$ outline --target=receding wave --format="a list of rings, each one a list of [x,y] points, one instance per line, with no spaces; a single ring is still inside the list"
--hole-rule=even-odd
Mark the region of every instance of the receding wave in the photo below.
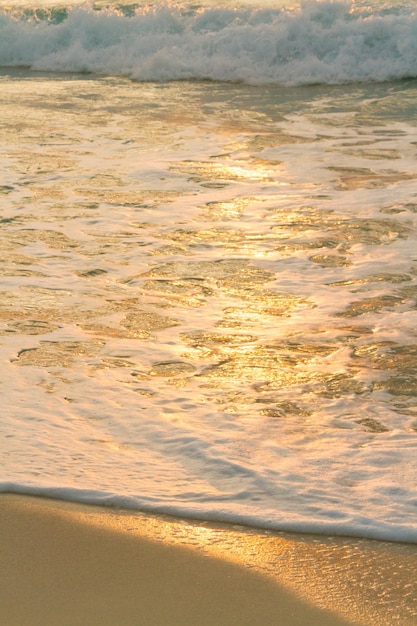
[[[237,9],[217,8],[191,9],[168,4],[125,10],[110,8],[98,10],[88,5],[40,12],[35,10],[29,14],[10,10],[0,13],[0,65],[9,67],[24,66],[37,70],[94,73],[129,77],[139,81],[162,81],[191,79],[240,82],[252,84],[306,85],[395,80],[417,76],[417,15],[406,7],[376,12],[360,11],[345,2],[308,2],[294,10],[241,8]]]

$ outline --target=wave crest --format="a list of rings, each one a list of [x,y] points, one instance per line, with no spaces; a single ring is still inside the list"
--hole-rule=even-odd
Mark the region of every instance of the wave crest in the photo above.
[[[251,84],[305,85],[322,83],[333,84],[353,82],[393,80],[417,76],[417,17],[413,11],[404,9],[377,13],[355,11],[348,2],[307,2],[295,10],[205,8],[196,11],[169,4],[138,8],[130,12],[114,8],[99,11],[88,5],[62,10],[28,14],[6,12],[0,13],[0,66],[25,66],[37,70],[80,72],[126,76],[142,81],[159,81],[193,79],[240,82]]]

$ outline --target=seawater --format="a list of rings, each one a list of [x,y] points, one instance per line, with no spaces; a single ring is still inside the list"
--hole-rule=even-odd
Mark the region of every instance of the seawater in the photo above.
[[[1,489],[277,529],[417,542],[417,382],[416,369],[417,247],[416,85],[417,65],[415,4],[308,3],[297,6],[245,4],[80,6],[3,4],[0,19],[0,219]]]

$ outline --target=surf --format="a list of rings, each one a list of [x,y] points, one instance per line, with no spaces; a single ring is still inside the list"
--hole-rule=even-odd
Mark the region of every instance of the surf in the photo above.
[[[25,67],[40,71],[79,72],[127,77],[137,81],[206,80],[261,85],[278,85],[345,84],[358,82],[398,80],[417,77],[417,17],[411,5],[389,9],[380,7],[364,8],[345,2],[307,2],[293,9],[203,7],[195,8],[173,4],[130,7],[115,6],[99,9],[91,4],[45,9],[4,9],[0,16],[0,65],[7,67]]]

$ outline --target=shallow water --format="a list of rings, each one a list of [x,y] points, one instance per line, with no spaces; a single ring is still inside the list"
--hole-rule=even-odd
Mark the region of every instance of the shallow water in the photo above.
[[[416,251],[416,81],[287,87],[198,81],[136,82],[124,77],[40,72],[4,67],[0,79],[1,256],[0,347],[3,368],[0,392],[3,409],[1,489],[38,493],[280,529],[356,535],[403,541],[417,541],[416,447],[417,425],[416,332],[417,262]]]

